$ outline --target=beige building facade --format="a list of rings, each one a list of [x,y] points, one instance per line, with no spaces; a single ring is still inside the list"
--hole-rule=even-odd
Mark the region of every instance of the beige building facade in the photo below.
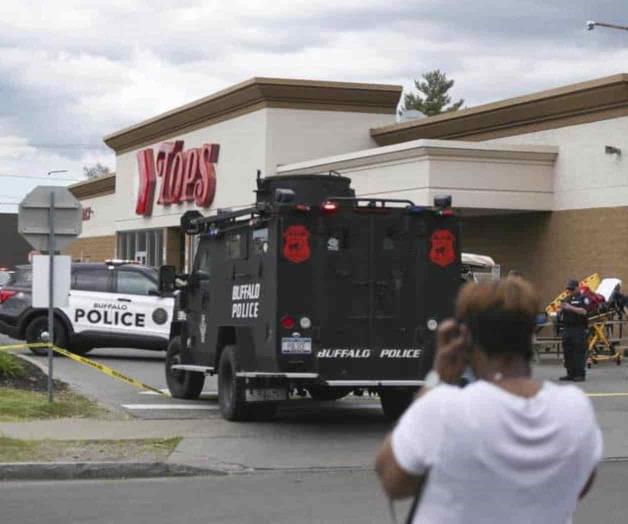
[[[70,249],[74,259],[95,260],[110,257],[133,258],[157,265],[166,262],[183,267],[189,264],[192,247],[178,229],[181,213],[199,207],[193,202],[158,204],[168,157],[158,156],[165,143],[183,141],[181,158],[208,143],[220,146],[214,168],[217,189],[211,205],[199,209],[208,215],[220,208],[235,208],[252,203],[257,169],[265,176],[337,171],[351,178],[358,195],[409,199],[420,205],[429,205],[435,195],[450,194],[463,219],[463,250],[491,255],[506,271],[516,268],[538,284],[545,300],[558,293],[567,277],[581,277],[596,271],[628,281],[628,251],[623,234],[628,225],[628,171],[622,153],[628,153],[628,74],[608,77],[428,118],[397,123],[395,112],[402,89],[398,86],[270,79],[254,79],[106,137],[105,142],[116,151],[116,176],[72,186],[86,210],[83,236]],[[138,194],[142,192],[139,156],[149,149],[155,159],[156,185],[151,214],[137,214]]]

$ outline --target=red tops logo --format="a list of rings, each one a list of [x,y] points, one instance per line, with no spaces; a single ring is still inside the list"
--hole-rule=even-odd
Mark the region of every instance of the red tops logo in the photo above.
[[[136,214],[151,217],[157,176],[162,179],[158,201],[160,205],[180,204],[184,202],[193,202],[199,207],[209,207],[214,199],[216,187],[216,177],[214,165],[218,160],[220,146],[216,144],[206,144],[199,148],[183,149],[184,143],[181,139],[174,142],[165,142],[159,146],[155,160],[152,148],[141,150],[137,154],[140,184],[136,204]]]
[[[309,242],[309,232],[305,226],[301,225],[292,225],[287,228],[283,234],[284,240],[283,253],[286,259],[294,263],[298,263],[303,262],[310,258],[311,252]]]
[[[431,247],[429,255],[430,260],[435,264],[442,267],[446,267],[456,261],[456,255],[454,247],[455,237],[451,231],[443,229],[435,230],[431,236]]]

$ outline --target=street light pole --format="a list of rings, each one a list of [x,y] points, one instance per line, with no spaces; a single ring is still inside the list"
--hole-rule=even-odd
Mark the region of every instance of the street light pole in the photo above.
[[[62,173],[66,173],[69,171],[67,170],[52,170],[47,172],[48,176],[50,176],[52,174]]]
[[[591,21],[587,21],[586,26],[589,31],[594,29],[596,26],[622,30],[628,31],[628,26],[619,25],[600,22]]]

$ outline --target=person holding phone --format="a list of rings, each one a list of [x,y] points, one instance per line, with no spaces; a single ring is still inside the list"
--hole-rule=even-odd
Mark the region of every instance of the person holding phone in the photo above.
[[[434,367],[428,380],[430,384],[407,410],[392,433],[385,438],[376,460],[376,469],[385,492],[393,499],[416,496],[415,510],[408,523],[498,523],[521,524],[535,522],[569,523],[578,501],[585,495],[593,483],[596,467],[602,456],[602,437],[591,403],[582,391],[573,385],[564,386],[534,380],[531,375],[532,338],[539,301],[531,285],[522,278],[508,278],[495,282],[465,285],[459,294],[456,307],[457,320],[446,320],[439,326]],[[456,386],[467,364],[471,367],[478,380],[464,388]]]

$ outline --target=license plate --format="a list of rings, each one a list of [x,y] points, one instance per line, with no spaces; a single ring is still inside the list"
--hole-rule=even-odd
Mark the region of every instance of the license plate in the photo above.
[[[250,402],[254,402],[275,401],[287,400],[287,390],[284,388],[254,388],[252,389],[246,389],[246,401]]]
[[[282,338],[281,349],[283,354],[311,354],[312,350],[312,343],[311,338],[295,337],[289,337],[287,338]]]

